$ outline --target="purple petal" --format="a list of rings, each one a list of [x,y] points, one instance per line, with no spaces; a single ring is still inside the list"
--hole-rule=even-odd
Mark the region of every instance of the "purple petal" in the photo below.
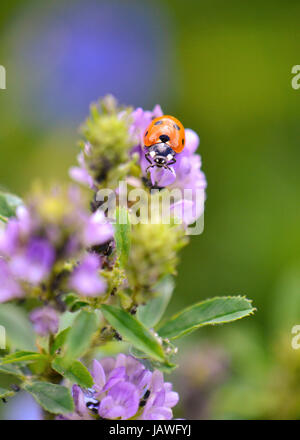
[[[84,241],[87,246],[99,245],[103,244],[107,242],[113,238],[113,227],[106,219],[102,211],[98,210],[90,217],[87,223],[84,233]]]
[[[162,389],[164,385],[163,374],[159,370],[155,370],[152,375],[151,386],[152,391],[155,392],[156,392]]]
[[[199,145],[200,141],[199,136],[191,129],[188,128],[186,129],[185,130],[186,144],[185,149],[191,154],[195,153]]]
[[[110,389],[119,382],[125,379],[126,377],[126,372],[125,367],[120,367],[116,368],[111,372],[109,376],[106,384],[104,388],[105,392],[106,391]]]
[[[36,285],[48,276],[55,258],[55,254],[54,250],[48,241],[44,239],[32,238],[24,252],[19,254],[18,254],[13,257],[10,262],[10,265],[12,272],[16,277]]]
[[[168,408],[164,407],[152,407],[148,412],[144,411],[143,416],[143,420],[171,420],[173,416],[172,410]]]
[[[100,362],[96,360],[93,361],[92,375],[96,386],[98,391],[101,391],[103,388],[105,384],[106,380],[106,378],[104,370]]]
[[[157,185],[161,187],[165,187],[172,184],[175,180],[176,178],[176,174],[173,168],[171,167],[170,166],[170,170],[162,168],[156,167],[150,168],[150,172],[152,185]]]
[[[100,362],[104,370],[106,377],[110,376],[109,375],[115,367],[116,361],[116,359],[112,357],[105,357],[100,360]]]
[[[100,416],[101,417],[107,419],[115,419],[122,418],[123,420],[125,413],[125,408],[121,405],[117,405],[112,397],[113,396],[105,396],[100,403],[98,411]]]
[[[71,167],[69,170],[69,176],[75,181],[81,184],[83,184],[89,186],[91,189],[93,186],[93,181],[92,177],[88,174],[87,170],[84,169],[79,167]]]
[[[84,394],[80,387],[76,385],[73,385],[72,390],[73,397],[76,411],[80,414],[78,415],[84,416],[86,413],[87,415],[87,408],[86,406]]]
[[[108,396],[111,396],[113,400],[116,407],[123,407],[123,414],[119,416],[123,419],[128,419],[136,414],[139,406],[139,394],[137,388],[132,384],[127,382],[119,382],[109,391]],[[99,413],[101,416],[100,411],[99,409]]]
[[[101,295],[105,292],[107,284],[105,280],[98,274],[98,270],[100,266],[99,260],[97,256],[93,254],[88,254],[82,261],[80,265],[76,268],[71,276],[69,281],[70,287],[76,290],[80,294],[86,296],[96,296]]]

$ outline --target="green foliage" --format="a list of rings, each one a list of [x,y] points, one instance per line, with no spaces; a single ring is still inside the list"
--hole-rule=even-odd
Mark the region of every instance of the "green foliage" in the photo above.
[[[65,296],[64,301],[68,308],[71,312],[75,312],[88,305],[89,305],[89,303],[85,301],[84,301],[77,295],[73,293],[70,293]]]
[[[0,399],[3,399],[14,395],[14,392],[11,390],[10,390],[0,387]]]
[[[62,358],[58,357],[52,361],[51,365],[53,369],[66,378],[71,382],[79,385],[85,388],[90,388],[93,384],[93,379],[87,368],[79,361],[75,360],[68,362]]]
[[[50,354],[53,355],[57,352],[57,350],[61,349],[64,345],[66,341],[67,336],[70,330],[70,327],[67,327],[67,328],[58,333],[55,338],[50,348]]]
[[[71,328],[66,337],[65,345],[66,351],[65,353],[66,359],[74,359],[79,357],[83,355],[89,347],[94,334],[97,330],[98,326],[98,318],[95,312],[85,310],[81,310],[74,322]]]
[[[25,350],[33,350],[35,347],[35,339],[33,329],[31,325],[28,320],[26,312],[22,309],[12,304],[0,304],[0,325],[4,326],[6,333],[6,337],[12,348],[20,349]]]
[[[145,353],[150,357],[161,362],[165,362],[165,356],[161,345],[158,339],[147,328],[131,315],[122,309],[112,306],[106,305],[102,305],[101,309],[103,314],[108,321],[118,332],[122,336],[135,347]]]
[[[44,382],[40,382],[36,381],[36,382],[25,384],[24,389],[31,394],[32,394],[36,401],[47,411],[51,413],[58,414],[62,414],[72,412],[74,408],[73,400],[70,391],[65,387],[58,385],[50,383]]]
[[[46,355],[35,352],[27,351],[19,351],[12,354],[6,356],[2,358],[0,358],[0,364],[2,365],[21,362],[19,363],[25,362],[38,361],[47,359]]]
[[[185,309],[160,326],[158,328],[158,334],[164,338],[174,339],[191,332],[202,326],[209,325],[221,324],[237,320],[250,315],[255,311],[250,301],[243,297],[237,296],[239,297],[216,297],[193,305]]]
[[[99,355],[119,335],[125,340],[127,348],[151,370],[156,368],[170,373],[176,366],[171,359],[178,350],[169,339],[175,339],[200,327],[234,321],[249,315],[254,311],[250,301],[241,297],[230,297],[214,298],[192,305],[165,322],[161,323],[174,289],[174,282],[172,276],[176,274],[179,250],[188,242],[184,227],[173,223],[165,224],[157,218],[151,218],[151,222],[130,223],[129,216],[133,209],[129,202],[127,207],[120,206],[116,207],[115,245],[92,245],[87,250],[82,242],[70,257],[66,258],[66,249],[75,234],[84,235],[77,223],[68,221],[75,213],[69,202],[70,192],[59,189],[45,193],[38,184],[28,199],[28,204],[37,218],[37,237],[48,236],[54,223],[59,233],[52,233],[56,257],[47,279],[32,288],[30,284],[19,281],[29,295],[25,297],[27,313],[39,303],[53,307],[60,313],[60,333],[43,336],[34,334],[27,315],[20,308],[10,304],[0,305],[0,323],[6,330],[8,343],[8,354],[0,359],[0,371],[2,379],[21,382],[21,387],[31,394],[45,410],[54,414],[70,413],[75,409],[69,389],[57,384],[63,380],[87,388],[93,387],[93,379],[87,367],[95,350]],[[102,187],[116,188],[117,182],[130,176],[131,185],[135,186],[135,179],[141,185],[147,186],[139,163],[138,154],[129,154],[134,142],[130,129],[130,109],[121,109],[112,97],[108,96],[97,105],[92,106],[90,116],[81,130],[85,138],[82,153],[87,170],[93,181],[93,190]],[[107,291],[100,297],[82,296],[69,291],[69,277],[85,252],[96,252],[102,259],[101,274],[107,282]],[[16,209],[23,201],[12,195],[0,192],[0,219],[4,221],[15,214]],[[3,382],[0,389],[0,396],[9,396],[14,393]],[[93,212],[98,208],[95,194],[90,206]],[[157,191],[159,203],[163,203],[162,192]],[[79,215],[79,224],[84,216],[84,207]]]
[[[149,328],[153,327],[160,322],[172,296],[174,288],[174,282],[171,276],[167,276],[154,287],[154,291],[153,298],[151,299],[144,305],[139,306],[137,312],[137,317],[139,321]]]
[[[0,373],[19,377],[23,377],[24,376],[18,366],[9,364],[5,365],[1,364],[1,357],[0,359]]]

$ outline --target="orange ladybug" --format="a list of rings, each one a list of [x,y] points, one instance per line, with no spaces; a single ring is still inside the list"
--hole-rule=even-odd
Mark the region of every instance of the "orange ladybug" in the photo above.
[[[170,170],[169,165],[176,163],[175,155],[183,150],[185,145],[185,131],[183,126],[179,120],[172,116],[164,115],[165,116],[158,117],[152,120],[145,132],[144,136],[145,156],[150,164],[146,170],[155,166],[164,168]]]

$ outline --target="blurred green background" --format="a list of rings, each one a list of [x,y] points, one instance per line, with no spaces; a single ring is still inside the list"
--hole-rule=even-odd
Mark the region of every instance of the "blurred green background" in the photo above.
[[[195,367],[185,378],[183,365],[174,376],[179,388],[187,383],[195,391],[182,399],[179,415],[189,418],[194,407],[193,418],[300,418],[300,352],[291,349],[291,327],[300,323],[300,206],[299,202],[300,126],[300,92],[291,88],[292,66],[299,63],[300,20],[300,3],[296,1],[263,2],[170,0],[55,1],[51,3],[13,0],[0,7],[0,62],[7,70],[7,90],[0,90],[0,183],[22,197],[36,178],[46,182],[68,180],[67,168],[75,162],[78,126],[88,112],[89,102],[107,93],[114,93],[123,103],[150,108],[159,102],[165,113],[174,115],[200,135],[201,143],[199,148],[208,182],[204,234],[192,238],[190,245],[184,249],[178,272],[178,284],[170,308],[170,312],[197,300],[223,294],[244,294],[253,299],[258,310],[255,316],[230,326],[201,331],[181,350],[182,362]]]

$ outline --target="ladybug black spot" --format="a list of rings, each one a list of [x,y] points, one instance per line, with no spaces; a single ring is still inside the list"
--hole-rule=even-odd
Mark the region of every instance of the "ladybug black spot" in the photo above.
[[[148,131],[146,131],[145,136],[149,135],[148,134]]]
[[[156,125],[160,125],[164,122],[161,120],[157,121],[153,124]]]
[[[160,135],[159,140],[160,138],[161,142],[165,143],[169,141],[170,139],[171,138],[167,135],[164,134]]]
[[[182,145],[184,145],[184,139],[182,139]]]

